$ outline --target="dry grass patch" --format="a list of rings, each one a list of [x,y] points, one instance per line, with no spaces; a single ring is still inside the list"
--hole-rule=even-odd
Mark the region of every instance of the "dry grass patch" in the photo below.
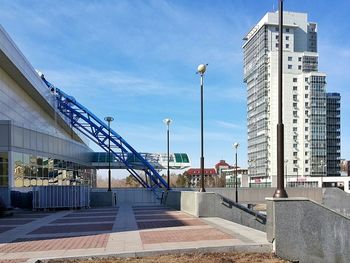
[[[171,254],[155,256],[140,257],[130,258],[120,258],[116,257],[104,258],[91,258],[68,260],[51,260],[47,262],[52,263],[60,263],[64,262],[75,263],[87,262],[92,263],[159,263],[193,263],[197,262],[204,263],[252,263],[256,262],[261,263],[287,263],[290,261],[283,260],[277,257],[271,253],[233,253],[201,253],[179,254]]]

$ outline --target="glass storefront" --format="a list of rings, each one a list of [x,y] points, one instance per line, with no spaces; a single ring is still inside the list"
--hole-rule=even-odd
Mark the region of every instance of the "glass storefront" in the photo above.
[[[87,185],[95,187],[96,183],[96,171],[85,166],[65,160],[56,159],[49,157],[23,153],[13,152],[13,167],[14,171],[13,182],[13,187],[28,187],[37,186],[60,185]]]
[[[0,187],[8,187],[8,153],[6,152],[2,152],[4,153],[0,153]]]

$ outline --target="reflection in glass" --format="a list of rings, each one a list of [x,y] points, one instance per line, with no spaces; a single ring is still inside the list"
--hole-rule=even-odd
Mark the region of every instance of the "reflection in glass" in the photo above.
[[[15,152],[13,152],[14,186],[17,187],[23,187],[53,185],[83,185],[96,186],[96,170],[85,167],[76,163],[44,156],[37,156],[33,154],[26,154]],[[3,172],[7,177],[8,173],[8,164],[4,162],[0,162],[0,175],[1,177]],[[0,153],[0,160],[8,160],[7,154]],[[8,179],[1,179],[1,184],[7,183]]]

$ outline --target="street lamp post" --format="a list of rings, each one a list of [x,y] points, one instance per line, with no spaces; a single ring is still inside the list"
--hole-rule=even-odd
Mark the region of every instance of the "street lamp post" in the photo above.
[[[278,113],[277,136],[277,189],[276,189],[273,197],[278,198],[287,198],[288,196],[285,190],[284,185],[284,171],[283,167],[284,157],[284,136],[283,113],[283,99],[282,92],[283,90],[282,85],[283,63],[282,65],[283,59],[283,0],[279,0],[279,39],[278,62]]]
[[[238,144],[237,142],[233,144],[233,146],[235,149],[235,200],[237,204],[238,201],[238,180],[237,175],[238,177],[237,168],[237,149],[239,146],[239,142]]]
[[[108,165],[109,169],[108,174],[108,191],[111,191],[111,155],[110,138],[110,121],[111,123],[114,119],[113,117],[107,116],[109,117],[105,117],[104,120],[108,122],[109,141],[108,146],[109,151],[108,158]]]
[[[203,146],[204,142],[203,133],[203,77],[206,70],[208,64],[200,64],[197,68],[197,73],[201,74],[200,75],[200,81],[201,93],[200,97],[201,101],[201,155],[200,160],[201,180],[201,187],[200,192],[206,192],[205,188],[204,187],[204,151]]]
[[[167,118],[162,121],[167,125],[167,181],[168,187],[167,185],[167,190],[170,190],[170,175],[169,160],[170,158],[169,153],[170,155],[169,150],[170,147],[168,146],[170,145],[169,140],[169,127],[172,121],[171,119]]]

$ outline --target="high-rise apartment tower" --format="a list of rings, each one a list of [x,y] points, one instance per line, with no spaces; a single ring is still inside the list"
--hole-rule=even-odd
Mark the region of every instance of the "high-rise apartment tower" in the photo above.
[[[302,13],[284,12],[283,43],[283,119],[285,130],[284,140],[285,148],[285,177],[288,182],[290,177],[313,176],[326,176],[327,152],[326,126],[327,122],[326,100],[326,75],[318,71],[317,34],[317,24],[308,21],[307,14]],[[249,162],[249,172],[252,184],[263,186],[276,186],[277,178],[277,126],[278,118],[277,114],[278,86],[278,43],[279,39],[278,20],[278,12],[274,13],[268,13],[245,35],[243,48],[244,54],[244,79],[247,89],[248,158]]]
[[[339,93],[327,93],[327,168],[327,176],[340,176],[340,157],[341,159],[340,150],[341,150],[340,143],[340,105],[341,97]]]

